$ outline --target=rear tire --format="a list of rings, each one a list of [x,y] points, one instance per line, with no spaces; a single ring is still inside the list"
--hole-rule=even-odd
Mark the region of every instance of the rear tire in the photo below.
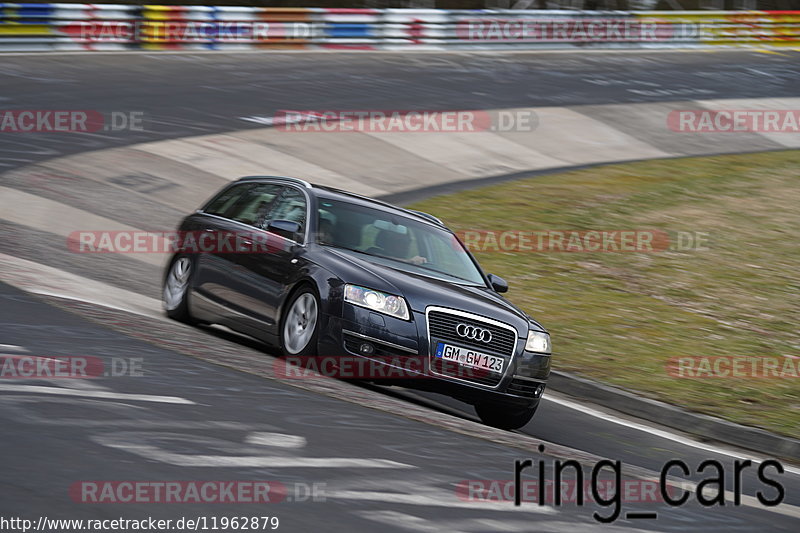
[[[538,403],[532,407],[526,408],[499,403],[480,403],[475,405],[475,411],[483,423],[489,426],[506,430],[512,430],[521,428],[530,422],[538,407]]]
[[[164,309],[167,316],[172,319],[189,324],[194,324],[195,322],[191,316],[188,305],[189,291],[194,270],[194,263],[188,256],[182,255],[178,255],[172,261],[168,269],[164,280],[162,292],[162,300]]]

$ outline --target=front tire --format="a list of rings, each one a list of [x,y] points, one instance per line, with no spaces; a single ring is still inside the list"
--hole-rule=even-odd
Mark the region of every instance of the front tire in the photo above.
[[[287,356],[309,356],[314,355],[317,349],[317,342],[319,326],[319,299],[311,287],[306,286],[302,288],[293,295],[290,302],[286,307],[286,311],[281,326],[281,346],[283,354]]]
[[[166,314],[169,318],[182,322],[191,324],[194,323],[188,308],[189,289],[194,269],[194,265],[191,259],[187,256],[176,256],[171,263],[164,280],[162,295],[163,306]]]
[[[538,407],[538,402],[532,407],[522,408],[508,404],[496,403],[479,403],[474,406],[477,414],[483,423],[489,426],[506,430],[513,430],[521,428],[528,424],[533,417]]]

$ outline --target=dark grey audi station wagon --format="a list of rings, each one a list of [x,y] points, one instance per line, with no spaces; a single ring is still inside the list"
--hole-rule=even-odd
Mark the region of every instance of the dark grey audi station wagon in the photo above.
[[[163,298],[167,316],[188,322],[220,324],[278,347],[286,358],[342,357],[363,358],[382,365],[403,367],[406,374],[391,383],[448,395],[473,405],[484,424],[512,430],[528,423],[538,407],[550,371],[551,337],[541,325],[498,293],[507,292],[507,283],[497,275],[486,274],[460,240],[434,216],[397,207],[381,201],[288,177],[245,177],[228,185],[200,209],[184,218],[178,231],[196,235],[236,235],[230,246],[178,252],[171,258],[164,277]],[[407,360],[420,361],[421,365],[404,365]]]

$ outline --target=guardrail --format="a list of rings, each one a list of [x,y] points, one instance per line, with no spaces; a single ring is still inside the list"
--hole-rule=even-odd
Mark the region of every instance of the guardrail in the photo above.
[[[204,50],[208,49],[231,50],[268,48],[399,49],[525,49],[579,47],[613,47],[800,46],[800,11],[608,12],[521,10],[358,9],[241,7],[83,4],[19,4],[1,3],[0,8],[0,51],[95,50]]]

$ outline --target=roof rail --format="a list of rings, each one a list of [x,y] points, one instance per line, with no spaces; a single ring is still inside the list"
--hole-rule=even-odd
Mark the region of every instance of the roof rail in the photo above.
[[[329,186],[321,185],[317,185],[318,188],[352,197],[357,198],[381,205],[397,209],[408,212],[409,210],[403,208],[385,201],[379,199],[356,193],[342,189],[337,188]]]
[[[300,185],[306,188],[313,188],[313,185],[308,181],[293,177],[283,176],[257,175],[247,176],[239,178],[240,179],[236,181],[242,181],[252,179],[261,179],[259,178],[277,180],[291,182]]]
[[[404,209],[407,211],[415,214],[424,218],[441,226],[444,226],[444,223],[438,218],[428,213],[420,211],[409,209]]]

